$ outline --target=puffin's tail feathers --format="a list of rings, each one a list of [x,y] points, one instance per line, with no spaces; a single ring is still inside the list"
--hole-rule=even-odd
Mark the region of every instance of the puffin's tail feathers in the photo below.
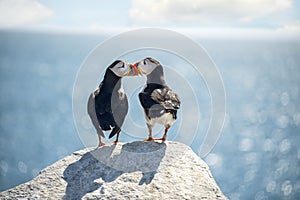
[[[122,130],[120,128],[116,126],[117,127],[114,127],[109,136],[109,140],[111,138],[119,132]]]

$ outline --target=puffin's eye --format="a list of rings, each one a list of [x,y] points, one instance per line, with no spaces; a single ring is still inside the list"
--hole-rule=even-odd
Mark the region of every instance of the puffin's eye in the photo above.
[[[117,68],[124,68],[125,67],[123,62],[122,65],[119,67]]]
[[[143,64],[146,65],[146,61],[144,60],[143,59]]]

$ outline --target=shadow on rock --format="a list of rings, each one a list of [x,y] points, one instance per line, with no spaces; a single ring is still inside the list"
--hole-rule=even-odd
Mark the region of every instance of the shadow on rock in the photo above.
[[[101,187],[102,183],[93,182],[101,177],[104,182],[110,182],[114,180],[123,173],[123,172],[112,169],[99,161],[99,160],[92,155],[100,150],[97,149],[87,153],[82,156],[81,159],[76,162],[69,165],[65,170],[63,174],[64,178],[67,182],[67,186],[65,194],[64,199],[68,200],[69,199],[81,199],[85,194],[93,191]],[[101,148],[103,154],[104,154],[108,157],[111,155],[115,147],[116,146],[106,146]]]
[[[165,154],[166,146],[164,143],[150,142],[142,142],[138,141],[136,142],[129,143],[122,145],[118,145],[106,146],[89,152],[83,155],[80,160],[69,165],[65,170],[63,174],[67,184],[66,193],[64,199],[81,199],[85,194],[96,190],[102,186],[103,182],[111,182],[115,180],[124,173],[130,173],[139,171],[143,173],[138,185],[146,184],[150,184],[156,173],[161,161]]]

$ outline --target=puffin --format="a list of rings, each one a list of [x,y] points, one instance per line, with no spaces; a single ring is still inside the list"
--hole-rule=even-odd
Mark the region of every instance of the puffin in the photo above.
[[[101,137],[105,137],[103,131],[111,131],[109,135],[109,139],[116,135],[116,138],[113,144],[117,144],[123,123],[128,112],[128,100],[126,95],[123,89],[121,81],[123,77],[128,76],[135,76],[139,74],[138,70],[133,65],[121,60],[116,60],[109,66],[107,68],[105,72],[104,77],[98,88],[93,92],[89,95],[87,106],[87,111],[92,123],[96,130],[98,136],[99,142],[98,147],[104,146],[106,144],[102,142]]]
[[[164,77],[164,73],[162,65],[154,58],[148,57],[134,64],[134,66],[140,74],[146,75],[147,81],[145,86],[143,90],[138,95],[140,103],[143,109],[146,122],[149,132],[148,137],[145,141],[159,140],[166,141],[168,131],[177,118],[177,111],[180,107],[181,102],[179,96],[167,85]],[[152,129],[156,124],[160,124],[165,127],[164,134],[162,138],[152,138]]]

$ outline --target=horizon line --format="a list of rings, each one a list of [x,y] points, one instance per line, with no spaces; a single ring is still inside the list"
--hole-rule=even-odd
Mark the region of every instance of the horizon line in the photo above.
[[[215,28],[217,27],[209,28],[193,28],[159,27],[147,27],[131,26],[109,27],[100,26],[98,27],[75,27],[71,28],[53,27],[32,27],[0,27],[0,32],[16,32],[50,34],[77,35],[95,35],[114,36],[126,32],[139,29],[146,28],[152,28],[165,29],[177,32],[185,35],[192,38],[202,39],[239,40],[300,40],[300,27],[287,27],[275,29],[257,28],[237,28],[227,27]]]

